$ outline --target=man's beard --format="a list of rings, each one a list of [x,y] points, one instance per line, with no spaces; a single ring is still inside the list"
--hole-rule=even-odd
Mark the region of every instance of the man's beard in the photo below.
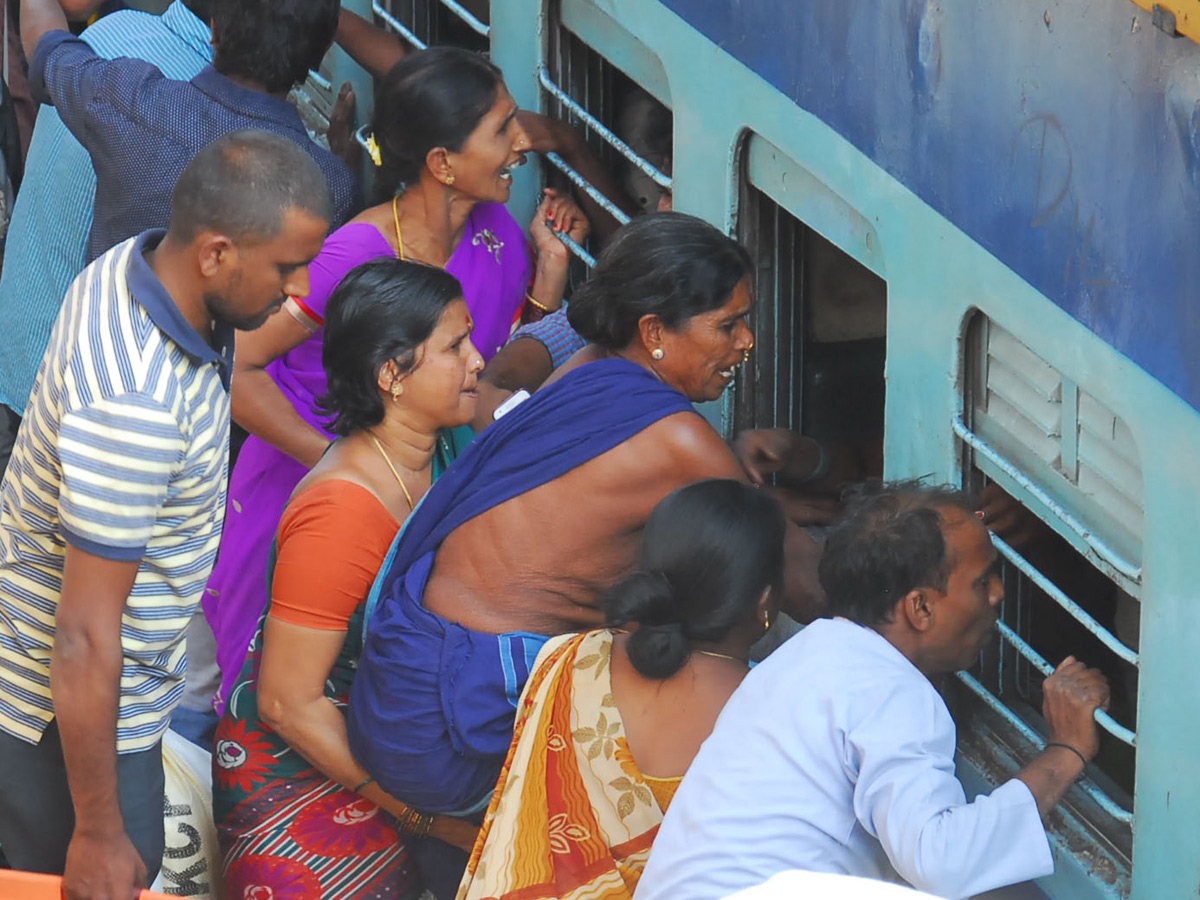
[[[219,319],[240,331],[252,331],[262,326],[285,302],[286,297],[282,297],[273,302],[258,314],[253,316],[247,316],[231,313],[224,299],[216,294],[205,295],[205,304],[211,315],[215,318]]]

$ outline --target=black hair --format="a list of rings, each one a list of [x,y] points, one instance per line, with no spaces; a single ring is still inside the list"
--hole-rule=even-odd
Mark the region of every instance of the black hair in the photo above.
[[[588,280],[574,292],[567,313],[571,326],[585,339],[612,351],[626,348],[638,334],[638,322],[644,315],[657,314],[668,328],[676,328],[694,316],[715,310],[727,303],[736,285],[752,273],[751,257],[741,245],[699,218],[675,212],[662,212],[640,216],[621,228],[606,246]]]
[[[440,46],[411,53],[396,64],[377,89],[371,127],[380,150],[381,166],[378,181],[381,192],[390,198],[418,180],[425,166],[428,153],[438,146],[457,153],[494,105],[503,80],[502,71],[482,55],[458,47]]]
[[[657,505],[646,522],[639,570],[613,587],[606,595],[604,605],[609,626],[637,623],[626,648],[633,667],[646,678],[665,679],[677,673],[691,655],[693,642],[719,642],[755,616],[758,602],[766,588],[781,588],[786,520],[779,503],[766,493],[740,481],[715,479],[698,482],[672,492]]]
[[[334,416],[328,428],[343,437],[382,422],[385,410],[378,383],[379,372],[387,361],[395,361],[402,372],[410,371],[415,362],[415,350],[431,336],[448,305],[464,296],[461,285],[453,275],[438,267],[390,258],[385,258],[361,264],[350,271],[330,296],[325,315],[322,360],[327,379],[327,393],[318,400],[318,408]]]
[[[259,84],[267,93],[284,93],[306,78],[308,71],[317,69],[333,41],[337,27],[340,5],[339,0],[210,0],[214,41],[213,68],[227,77],[240,77]]]
[[[833,615],[840,615],[867,627],[877,627],[893,620],[896,604],[911,591],[926,586],[943,592],[955,562],[947,551],[941,511],[954,508],[971,515],[976,507],[969,494],[949,486],[926,486],[914,481],[890,483],[868,482],[845,495],[843,516],[826,538],[817,574]]]
[[[204,146],[186,166],[173,188],[169,228],[172,237],[182,242],[190,241],[203,230],[216,230],[235,241],[270,240],[279,234],[285,212],[289,209],[301,210],[327,222],[332,220],[334,205],[329,183],[312,157],[297,143],[265,130],[245,129],[228,134]]]

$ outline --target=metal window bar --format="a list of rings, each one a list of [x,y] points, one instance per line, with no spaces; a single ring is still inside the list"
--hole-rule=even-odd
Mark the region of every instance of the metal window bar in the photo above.
[[[1027,740],[1037,748],[1044,749],[1047,740],[1021,719],[972,676],[965,672],[958,672],[958,677],[970,691],[1014,728]],[[1077,786],[1084,794],[1114,819],[1124,824],[1132,824],[1134,814],[1118,804],[1088,778],[1079,782]]]
[[[630,221],[630,217],[626,214],[556,153],[550,152],[543,157],[553,165],[623,226]]]
[[[1082,540],[1106,563],[1115,571],[1134,582],[1141,582],[1142,568],[1126,559],[1106,542],[1095,534],[1081,521],[1051,497],[1028,476],[1022,472],[996,449],[968,428],[960,417],[956,417],[952,423],[956,435],[972,449],[989,460],[1044,506],[1053,515]]]
[[[993,534],[992,540],[998,551],[1003,556],[1086,629],[1122,660],[1135,666],[1139,665],[1139,654],[1127,646],[1048,579],[1001,538]]]
[[[555,83],[543,63],[538,69],[538,78],[543,88],[562,104],[633,165],[639,169],[661,187],[670,190],[672,186],[672,179],[663,173],[639,155],[620,138]]]
[[[1035,666],[1045,676],[1049,676],[1055,669],[1022,638],[1004,622],[998,622],[997,626],[1001,637],[1017,650],[1017,652]],[[1136,747],[1136,733],[1118,723],[1102,710],[1096,709],[1095,718],[1098,724],[1114,737],[1132,747]]]
[[[369,153],[371,148],[368,142],[368,137],[367,133],[369,125],[365,124],[355,131],[354,135],[357,142],[363,149]]]
[[[596,263],[595,257],[565,233],[555,231],[554,234],[567,248],[572,253],[582,261],[590,268],[594,267]]]
[[[375,15],[407,42],[417,49],[426,49],[427,45],[411,30],[391,14],[383,5],[381,0],[372,0],[372,10]]]
[[[470,28],[482,37],[488,38],[490,35],[490,26],[482,22],[470,12],[454,0],[439,0],[442,4],[457,16]]]

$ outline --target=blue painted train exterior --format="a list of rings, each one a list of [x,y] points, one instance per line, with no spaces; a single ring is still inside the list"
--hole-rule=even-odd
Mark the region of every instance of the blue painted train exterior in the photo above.
[[[1200,247],[1200,45],[1152,27],[1149,16],[1125,0],[1094,2],[938,0],[816,0],[812,2],[727,2],[723,0],[666,0],[664,4],[796,104],[825,122],[862,153],[1042,293],[1193,405],[1200,409]]]

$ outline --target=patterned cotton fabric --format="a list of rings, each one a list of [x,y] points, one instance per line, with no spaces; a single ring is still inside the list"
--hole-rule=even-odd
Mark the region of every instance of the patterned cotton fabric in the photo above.
[[[543,344],[551,356],[553,367],[557,368],[572,355],[587,344],[570,324],[564,307],[535,322],[521,326],[513,335],[514,339],[523,337],[532,338]]]
[[[165,227],[169,221],[171,195],[178,177],[199,150],[216,139],[244,128],[265,129],[295,142],[312,156],[329,182],[335,200],[334,227],[340,226],[362,208],[358,184],[344,163],[311,140],[295,107],[278,98],[243,87],[208,66],[188,82],[171,80],[150,63],[136,59],[104,60],[83,41],[64,31],[52,31],[40,40],[30,65],[30,88],[35,99],[53,104],[64,123],[89,151],[97,177],[94,217],[88,247],[89,260],[142,229]]]
[[[186,665],[184,635],[216,556],[223,521],[228,463],[232,329],[218,322],[212,346],[191,327],[144,259],[143,252],[161,239],[162,232],[147,232],[114,248],[83,271],[66,297],[0,492],[0,729],[35,744],[53,717],[49,672],[66,544],[106,559],[141,562],[122,617],[123,664],[117,731],[117,752],[126,753],[155,747],[183,690]]]
[[[629,900],[633,894],[664,813],[631,754],[611,691],[612,632],[602,630],[552,639],[545,646],[522,697],[514,740],[456,900]]]
[[[93,215],[96,178],[87,150],[73,137],[52,105],[39,108],[20,191],[15,204],[0,274],[0,317],[5,323],[5,350],[0,355],[0,402],[23,414],[56,317],[71,283],[88,262],[87,245]],[[156,65],[169,78],[187,80],[198,74],[212,59],[210,26],[196,17],[180,0],[176,0],[159,16],[135,10],[120,10],[105,16],[84,31],[82,39],[105,59],[133,56]]]

